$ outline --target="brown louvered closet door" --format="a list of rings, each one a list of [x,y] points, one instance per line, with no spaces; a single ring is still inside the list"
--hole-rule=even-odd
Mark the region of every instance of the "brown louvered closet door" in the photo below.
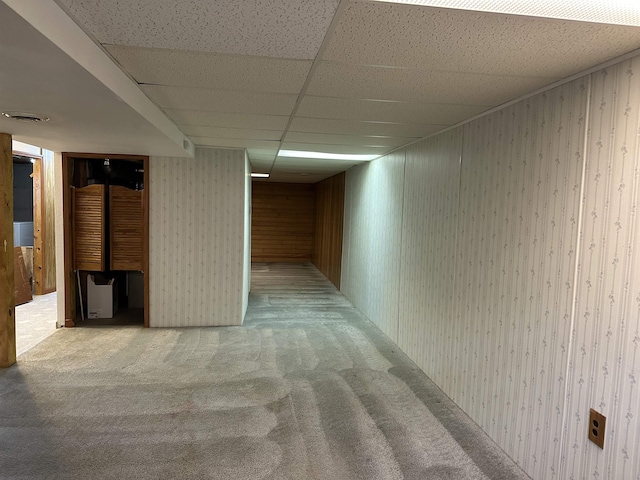
[[[110,270],[116,270],[143,271],[143,192],[120,186],[109,186],[110,252]]]
[[[79,188],[72,189],[73,241],[73,270],[103,271],[105,267],[105,185],[97,184]]]

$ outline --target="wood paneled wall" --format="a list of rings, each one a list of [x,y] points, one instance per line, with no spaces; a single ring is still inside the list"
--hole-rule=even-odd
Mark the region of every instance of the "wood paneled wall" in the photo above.
[[[253,182],[252,189],[252,233],[251,256],[252,262],[309,262],[313,261],[314,245],[314,234],[316,222],[316,186],[311,184],[300,184]]]
[[[345,174],[341,173],[316,184],[316,218],[315,241],[313,259],[314,264],[339,290],[340,286],[343,231],[345,182]]]

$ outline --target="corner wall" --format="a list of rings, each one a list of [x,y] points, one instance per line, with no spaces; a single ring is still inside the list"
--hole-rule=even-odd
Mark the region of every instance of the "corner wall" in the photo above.
[[[345,174],[341,173],[316,184],[316,212],[313,259],[313,264],[339,289],[340,285],[344,208]]]
[[[198,148],[194,159],[153,156],[150,160],[150,241],[150,327],[165,327],[241,325],[246,298],[244,284],[246,280],[245,244],[246,214],[246,160],[244,151]]]
[[[533,478],[640,478],[640,394],[636,385],[640,363],[640,277],[634,270],[640,250],[640,222],[636,216],[640,192],[640,61],[639,57],[530,98],[371,163],[347,171],[342,280],[343,293],[407,353],[504,450]],[[608,417],[604,451],[587,441],[587,419],[590,406]]]

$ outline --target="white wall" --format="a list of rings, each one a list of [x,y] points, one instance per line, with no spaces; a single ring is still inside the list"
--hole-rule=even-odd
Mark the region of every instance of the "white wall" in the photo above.
[[[243,294],[242,317],[244,320],[248,305],[251,277],[251,190],[252,186],[251,177],[251,166],[249,160],[248,154],[245,149],[244,155],[245,159],[244,182],[244,229],[243,234],[244,238],[243,245],[244,260],[243,279]]]
[[[246,162],[244,150],[197,149],[194,159],[163,157],[151,157],[150,162],[150,240],[150,327],[165,327],[240,325],[243,319],[245,266]]]
[[[383,161],[369,163],[357,169],[350,170],[346,178],[341,290],[350,298],[359,300],[355,305],[388,336],[395,341],[397,340],[400,249],[397,248],[400,243],[402,224],[402,194],[404,170],[404,151],[389,156]]]
[[[65,266],[64,264],[65,260],[71,262],[71,259],[65,259],[64,248],[64,226],[63,203],[63,183],[62,154],[57,152],[53,154],[54,170],[54,179],[55,189],[54,193],[55,227],[55,244],[56,266],[56,288],[57,310],[57,327],[63,327],[65,323],[65,296],[66,292],[65,285]]]
[[[640,223],[636,217],[640,188],[640,61],[639,57],[518,103],[347,173],[342,283],[344,293],[381,328],[533,478],[640,478],[640,396],[636,382],[640,361],[640,275],[634,271],[640,246]],[[608,416],[604,451],[587,441],[586,420],[590,406]],[[397,174],[405,157],[403,178]],[[392,334],[395,320],[399,335]]]

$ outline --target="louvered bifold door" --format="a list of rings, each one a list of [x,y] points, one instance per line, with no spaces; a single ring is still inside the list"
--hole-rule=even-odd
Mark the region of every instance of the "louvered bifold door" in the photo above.
[[[110,225],[110,269],[115,270],[128,270],[139,271],[143,270],[143,191],[135,190],[120,186],[110,186],[109,193]]]
[[[73,269],[89,271],[105,271],[105,185],[95,184],[85,187],[72,189]]]

